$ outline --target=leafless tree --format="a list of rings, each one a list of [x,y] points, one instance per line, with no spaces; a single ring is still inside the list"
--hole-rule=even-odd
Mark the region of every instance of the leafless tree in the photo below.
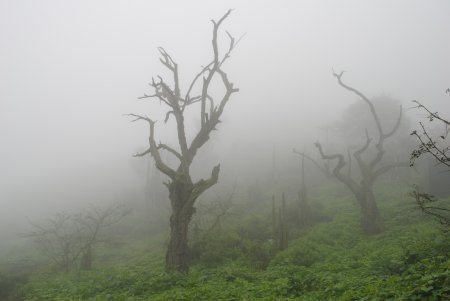
[[[150,154],[154,159],[157,168],[170,179],[165,184],[168,188],[172,211],[170,219],[170,239],[166,255],[166,269],[171,270],[176,270],[184,273],[188,273],[188,246],[187,237],[189,224],[195,211],[194,204],[198,197],[209,188],[217,183],[220,169],[220,164],[214,167],[209,178],[194,182],[191,177],[190,170],[192,162],[198,151],[209,139],[211,133],[220,122],[220,118],[232,94],[238,91],[228,79],[227,73],[223,70],[223,66],[238,42],[227,32],[230,41],[228,51],[221,57],[219,53],[218,40],[218,32],[221,25],[231,12],[230,9],[224,16],[217,21],[212,20],[213,26],[213,35],[212,42],[213,58],[192,80],[185,94],[181,94],[178,65],[162,47],[158,48],[161,55],[160,61],[170,72],[173,76],[173,88],[160,75],[156,81],[152,79],[151,86],[154,90],[154,94],[142,96],[142,98],[157,99],[168,108],[165,120],[166,122],[172,115],[175,119],[179,146],[178,150],[166,144],[161,143],[157,144],[155,136],[155,121],[144,115],[130,114],[134,121],[146,121],[149,126],[149,148],[145,151],[134,156],[141,157]],[[186,137],[185,120],[185,109],[195,103],[200,103],[200,128],[189,145]],[[216,76],[220,79],[225,89],[224,95],[218,100],[213,98],[210,93],[211,82]],[[161,157],[161,151],[165,151],[175,156],[180,161],[177,169],[171,168]],[[201,91],[200,95],[191,95],[194,86],[202,77]]]
[[[312,162],[315,167],[324,174],[324,176],[328,178],[333,176],[333,175],[330,171],[329,165],[326,161],[323,165],[318,162],[313,158],[306,153],[305,152],[301,152],[297,150],[294,147],[293,152],[294,153],[298,155],[302,158],[302,187],[304,184],[303,176],[304,172],[304,160],[305,158]]]
[[[65,272],[68,272],[78,259],[83,250],[83,242],[81,236],[81,230],[75,221],[72,214],[65,212],[57,213],[54,217],[48,219],[42,223],[36,223],[30,222],[35,229],[24,235],[24,237],[32,238],[38,249],[46,256],[55,263],[58,269]]]
[[[62,271],[67,272],[72,268],[81,260],[80,265],[81,269],[89,270],[92,266],[93,254],[93,249],[96,244],[106,241],[105,237],[101,237],[102,230],[118,222],[130,212],[121,205],[115,205],[104,209],[102,209],[94,206],[80,213],[75,213],[61,212],[41,223],[36,223],[30,222],[34,229],[23,236],[32,238],[41,252],[57,265],[56,266]]]
[[[80,263],[80,268],[84,270],[92,270],[93,255],[94,257],[93,250],[96,244],[103,242],[108,242],[107,238],[101,236],[103,230],[110,227],[119,222],[127,215],[132,212],[124,206],[120,204],[119,205],[115,205],[105,208],[100,208],[93,206],[81,213],[75,216],[75,222],[79,224],[82,231],[80,233],[81,235],[82,247]]]
[[[343,72],[338,74],[333,71],[333,76],[335,76],[340,86],[349,91],[359,96],[367,105],[375,122],[378,134],[378,138],[375,145],[371,146],[373,140],[365,130],[366,139],[365,143],[353,152],[353,156],[359,169],[362,178],[358,181],[351,177],[350,172],[344,173],[343,169],[346,164],[344,155],[339,153],[335,154],[326,154],[319,142],[315,144],[322,158],[326,160],[338,160],[332,172],[336,178],[350,189],[355,196],[361,210],[361,225],[365,234],[370,235],[378,233],[382,231],[383,225],[377,205],[373,190],[373,185],[378,178],[393,168],[401,166],[407,166],[408,162],[398,162],[382,165],[382,159],[385,153],[384,145],[385,141],[393,135],[399,127],[402,116],[402,108],[400,107],[399,114],[395,124],[389,131],[384,130],[375,107],[369,98],[359,91],[354,88],[349,86],[342,81]],[[374,155],[370,160],[362,157],[364,153],[368,153],[369,148],[373,151]]]

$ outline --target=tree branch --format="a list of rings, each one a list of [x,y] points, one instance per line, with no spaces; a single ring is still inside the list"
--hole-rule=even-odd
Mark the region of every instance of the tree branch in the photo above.
[[[342,82],[342,77],[345,71],[341,71],[338,75],[333,69],[333,75],[337,78],[339,85],[340,85],[347,90],[352,92],[354,93],[364,100],[368,105],[376,123],[376,124],[380,137],[383,135],[383,132],[379,118],[377,114],[374,106],[372,102],[361,92],[352,87],[349,86]]]
[[[314,145],[316,146],[322,158],[326,160],[331,160],[338,159],[338,163],[337,164],[333,170],[333,174],[335,175],[338,180],[347,185],[352,192],[356,194],[358,190],[358,184],[352,179],[351,178],[344,175],[340,172],[341,170],[345,165],[344,157],[342,154],[326,155],[323,151],[321,144],[317,141]]]
[[[331,175],[329,171],[330,170],[325,167],[327,166],[322,166],[314,159],[305,153],[303,152],[301,152],[297,151],[294,147],[293,152],[293,153],[297,154],[305,158],[306,158],[312,162],[326,177],[330,177]]]
[[[182,155],[174,149],[169,146],[165,144],[159,143],[158,147],[156,148],[161,149],[163,149],[169,152],[175,156],[181,161],[182,159]]]
[[[387,172],[393,168],[400,167],[408,167],[410,163],[406,162],[397,162],[395,163],[394,163],[387,165],[381,167],[375,171],[374,171],[373,175],[374,179],[375,179],[383,174],[387,173]]]
[[[156,144],[154,136],[154,126],[156,122],[145,116],[130,113],[126,115],[136,118],[132,122],[141,120],[146,121],[149,125],[150,130],[149,137],[149,149],[141,153],[136,154],[135,156],[143,156],[149,153],[151,154],[155,161],[157,168],[162,172],[171,178],[175,178],[176,172],[163,162],[159,152],[159,150]]]
[[[220,170],[220,164],[216,166],[212,169],[211,177],[206,180],[202,179],[195,183],[193,189],[190,201],[192,202],[192,205],[198,197],[205,191],[217,183]]]

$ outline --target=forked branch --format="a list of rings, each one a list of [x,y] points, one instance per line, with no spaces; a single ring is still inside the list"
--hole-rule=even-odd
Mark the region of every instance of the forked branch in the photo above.
[[[344,157],[342,154],[337,154],[329,155],[325,154],[320,143],[316,142],[314,145],[316,146],[322,158],[322,159],[329,160],[333,160],[337,159],[338,161],[334,169],[333,168],[333,173],[338,180],[339,180],[348,186],[351,191],[355,193],[358,191],[358,184],[352,179],[341,173],[342,168],[345,166],[345,162]]]
[[[330,177],[331,175],[330,173],[327,165],[322,166],[314,159],[310,156],[303,152],[297,151],[294,147],[293,152],[294,153],[303,157],[307,159],[313,163],[326,177]]]
[[[400,106],[399,114],[397,119],[392,129],[388,132],[384,132],[378,115],[374,105],[365,94],[354,88],[346,84],[342,81],[342,77],[345,71],[341,71],[340,73],[337,73],[333,70],[332,72],[334,77],[336,77],[338,81],[338,84],[347,90],[357,95],[368,105],[373,118],[376,124],[377,129],[379,137],[376,146],[377,150],[377,154],[369,164],[372,168],[381,161],[384,154],[384,147],[383,149],[384,140],[388,138],[394,134],[400,126],[402,115],[402,106]]]
[[[129,116],[134,117],[133,122],[141,120],[146,121],[149,125],[149,148],[145,151],[141,153],[138,153],[133,156],[137,157],[141,157],[145,155],[150,153],[154,159],[156,165],[159,170],[171,178],[175,178],[176,172],[163,162],[159,150],[162,147],[158,147],[155,141],[154,130],[154,126],[156,122],[149,118],[149,117],[131,113],[126,115]]]

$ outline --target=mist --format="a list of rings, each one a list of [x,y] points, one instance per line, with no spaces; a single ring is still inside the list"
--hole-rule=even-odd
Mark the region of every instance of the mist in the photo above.
[[[345,71],[344,81],[371,98],[387,96],[398,101],[404,108],[404,116],[413,123],[425,116],[412,108],[412,100],[418,100],[445,116],[450,116],[450,104],[445,91],[450,86],[450,25],[448,1],[359,1],[355,0],[335,1],[168,1],[0,1],[0,135],[2,142],[0,149],[0,249],[7,249],[29,225],[29,220],[40,220],[62,210],[77,210],[90,204],[127,203],[131,206],[146,200],[145,172],[153,163],[146,158],[133,158],[134,154],[148,148],[148,125],[132,121],[124,114],[137,113],[150,116],[157,121],[155,129],[158,140],[177,147],[176,125],[173,119],[164,124],[166,109],[158,100],[139,99],[141,95],[152,93],[150,84],[152,77],[169,75],[159,60],[158,47],[163,47],[179,65],[181,88],[185,92],[189,82],[211,58],[211,19],[217,19],[232,7],[232,13],[221,29],[242,38],[224,67],[230,79],[239,90],[230,100],[217,128],[195,159],[193,176],[196,180],[208,177],[214,165],[221,163],[219,182],[211,191],[229,191],[234,182],[243,192],[250,183],[267,180],[276,154],[277,168],[293,176],[287,183],[299,183],[299,158],[292,151],[293,147],[319,159],[313,142],[329,140],[340,150],[345,150],[344,137],[327,137],[324,129],[346,118],[345,110],[361,100],[338,85],[332,71]],[[186,117],[187,138],[191,140],[200,123],[198,114],[193,110]],[[228,47],[225,34],[219,38],[220,47]],[[223,92],[217,84],[212,91],[219,94]]]

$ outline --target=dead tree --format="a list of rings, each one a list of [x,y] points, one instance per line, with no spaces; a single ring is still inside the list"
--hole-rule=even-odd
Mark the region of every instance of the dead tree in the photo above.
[[[142,120],[149,124],[149,148],[145,151],[134,156],[141,157],[150,154],[154,159],[156,167],[170,179],[165,184],[168,189],[172,212],[170,219],[170,239],[166,255],[166,270],[176,270],[184,273],[188,273],[188,246],[187,237],[189,224],[195,211],[194,204],[198,197],[209,188],[217,183],[219,175],[220,165],[214,167],[209,178],[194,182],[190,174],[191,164],[198,151],[209,139],[211,132],[215,130],[220,121],[221,116],[232,94],[238,91],[229,80],[227,74],[223,69],[223,65],[238,42],[227,32],[230,41],[228,51],[220,58],[218,43],[218,29],[231,12],[230,10],[218,21],[212,20],[213,26],[212,48],[213,52],[213,58],[192,80],[184,96],[181,93],[178,64],[172,58],[162,47],[158,48],[161,55],[160,61],[173,76],[173,87],[159,75],[157,80],[152,79],[151,86],[154,90],[154,94],[141,97],[156,99],[168,107],[165,122],[171,117],[175,118],[179,149],[174,148],[166,144],[156,142],[155,133],[155,121],[144,115],[130,114],[134,121]],[[185,109],[196,103],[200,103],[200,128],[190,143],[187,141],[185,125]],[[218,77],[225,89],[224,95],[218,100],[214,99],[209,92],[212,79]],[[179,164],[175,170],[162,160],[160,151],[165,151],[178,158]],[[193,88],[201,77],[203,78],[200,95],[191,95]]]
[[[317,162],[317,160],[316,160],[307,154],[308,153],[297,151],[294,147],[293,152],[294,153],[302,157],[302,175],[304,171],[303,167],[305,158],[312,162],[314,166],[316,166],[319,171],[324,174],[324,176],[328,178],[333,177],[333,175],[330,171],[329,165],[328,162],[326,162],[322,165]]]
[[[23,236],[32,238],[40,251],[52,261],[55,263],[58,269],[64,272],[68,272],[72,269],[77,267],[77,263],[80,262],[80,269],[89,270],[92,268],[93,252],[95,245],[101,242],[107,242],[104,236],[101,232],[119,221],[130,212],[123,205],[116,205],[103,209],[93,206],[89,209],[79,213],[75,213],[61,212],[41,223],[36,223],[30,222],[34,229]]]
[[[83,250],[84,246],[81,233],[83,231],[75,221],[72,214],[65,212],[61,212],[41,223],[37,223],[29,222],[35,228],[24,236],[32,239],[41,253],[49,258],[56,266],[58,270],[65,272],[69,272],[71,268],[78,259]]]
[[[105,229],[110,227],[119,222],[127,215],[130,213],[130,210],[125,208],[123,205],[115,205],[104,209],[93,206],[76,216],[75,221],[82,227],[81,238],[83,243],[81,252],[80,265],[80,269],[85,270],[91,270],[92,266],[94,253],[93,253],[95,245],[102,242],[107,242],[107,240],[101,232]]]
[[[361,226],[365,234],[369,235],[376,234],[382,231],[383,225],[373,190],[373,185],[378,178],[393,168],[401,166],[408,166],[408,162],[398,162],[382,165],[382,159],[385,153],[384,145],[385,141],[393,135],[399,127],[402,116],[402,107],[400,106],[399,114],[395,124],[390,131],[384,130],[376,110],[373,104],[364,94],[342,82],[342,76],[344,72],[338,74],[333,71],[333,75],[337,78],[338,84],[347,90],[359,96],[368,106],[375,123],[378,134],[378,138],[375,145],[371,147],[372,143],[372,139],[369,135],[367,129],[365,130],[366,140],[364,144],[353,152],[353,156],[359,169],[362,178],[358,181],[352,178],[350,172],[344,173],[343,169],[346,164],[343,154],[326,154],[323,149],[320,143],[314,143],[322,158],[326,160],[337,160],[337,163],[333,170],[333,174],[337,179],[348,187],[354,195],[360,207],[361,213]],[[370,160],[361,156],[370,149],[375,153]]]

